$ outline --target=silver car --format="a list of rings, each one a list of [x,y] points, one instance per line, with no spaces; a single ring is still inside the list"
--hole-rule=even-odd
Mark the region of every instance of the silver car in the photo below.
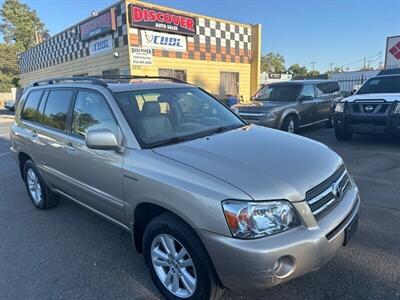
[[[80,204],[131,233],[137,251],[143,254],[154,283],[167,299],[216,299],[224,288],[235,290],[273,287],[320,268],[332,258],[348,240],[357,227],[360,202],[358,190],[340,157],[326,146],[302,137],[246,123],[207,93],[195,86],[174,80],[134,80],[129,83],[114,83],[92,78],[76,78],[36,83],[25,92],[17,110],[15,123],[11,130],[12,149],[32,203],[39,209],[47,209],[56,205],[62,196]]]

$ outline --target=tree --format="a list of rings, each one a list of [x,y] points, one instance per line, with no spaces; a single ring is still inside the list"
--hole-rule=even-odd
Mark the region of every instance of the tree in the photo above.
[[[18,76],[19,72],[17,55],[18,51],[17,46],[13,45],[9,45],[2,43],[0,46],[0,92],[9,92],[11,87],[18,85]]]
[[[278,53],[273,53],[271,52],[261,57],[261,72],[280,74],[285,73],[286,70],[285,65],[285,60],[283,56]]]
[[[312,70],[308,72],[307,75],[308,76],[319,76],[320,74],[321,73],[317,70],[312,71]]]
[[[5,0],[0,11],[0,15],[2,19],[0,26],[0,31],[3,37],[4,42],[9,45],[14,44],[23,51],[28,49],[36,44],[36,38],[37,34],[47,32],[43,23],[42,23],[35,10],[31,10],[28,5],[22,3],[18,0]]]
[[[307,76],[308,72],[307,68],[305,66],[301,66],[298,64],[293,64],[288,70],[289,73],[293,75],[293,77],[298,77]]]

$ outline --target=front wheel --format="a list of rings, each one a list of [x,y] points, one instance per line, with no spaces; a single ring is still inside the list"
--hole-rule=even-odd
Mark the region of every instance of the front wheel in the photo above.
[[[159,216],[152,220],[146,228],[143,239],[143,247],[146,264],[149,268],[152,279],[162,294],[168,299],[218,299],[222,291],[217,282],[217,278],[212,265],[204,247],[197,236],[189,226],[178,218],[171,214],[166,213]]]
[[[342,141],[350,141],[352,139],[353,133],[354,132],[349,132],[344,130],[335,128],[335,135],[337,139],[337,140]]]
[[[284,119],[284,120],[281,127],[281,130],[285,131],[289,133],[296,133],[298,129],[298,119],[293,116],[289,116]]]

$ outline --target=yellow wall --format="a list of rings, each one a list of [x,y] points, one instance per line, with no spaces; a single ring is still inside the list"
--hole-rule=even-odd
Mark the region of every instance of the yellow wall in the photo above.
[[[115,48],[111,51],[106,53],[93,56],[89,55],[89,56],[78,59],[35,71],[34,72],[24,73],[20,75],[20,85],[23,87],[28,85],[35,81],[58,77],[69,77],[75,75],[88,73],[88,75],[101,75],[103,70],[116,69],[124,70],[129,73],[128,45],[123,47]],[[113,53],[117,51],[119,54],[119,58],[114,58]]]
[[[186,59],[169,58],[161,57],[153,57],[153,66],[131,66],[131,75],[138,75],[159,76],[158,69],[162,68],[186,70],[188,82],[195,84],[214,94],[219,94],[220,90],[220,72],[239,72],[239,95],[242,95],[244,99],[250,99],[250,64],[243,64],[205,61]]]

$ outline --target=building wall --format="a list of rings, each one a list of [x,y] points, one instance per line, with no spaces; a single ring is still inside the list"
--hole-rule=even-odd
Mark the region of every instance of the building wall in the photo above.
[[[187,49],[183,52],[157,49],[153,49],[153,65],[146,66],[131,65],[131,75],[159,75],[159,69],[172,69],[185,70],[187,75],[187,81],[199,85],[213,94],[220,95],[220,72],[239,72],[239,95],[246,100],[250,99],[250,95],[256,92],[258,85],[261,33],[260,25],[254,26],[233,22],[177,10],[165,7],[132,0],[127,0],[126,4],[127,18],[129,18],[129,3],[136,4],[148,8],[161,9],[168,12],[194,17],[196,21],[196,35],[186,37],[187,43]],[[142,47],[142,29],[134,27],[128,29],[129,37],[129,46],[134,47]]]
[[[105,69],[123,67],[129,75],[128,56],[128,36],[127,32],[125,2],[121,1],[112,6],[116,11],[116,30],[111,33],[114,51],[103,54],[99,54],[95,56],[90,55],[89,46],[90,41],[81,41],[79,37],[79,24],[70,27],[46,41],[22,53],[19,60],[21,78],[20,82],[21,86],[26,86],[34,81],[51,77],[67,76],[80,74],[101,75],[101,71]],[[112,56],[117,50],[121,58],[117,59]],[[100,14],[110,9],[110,7],[98,13]],[[96,38],[100,39],[109,34]],[[86,22],[89,18],[80,23]]]

